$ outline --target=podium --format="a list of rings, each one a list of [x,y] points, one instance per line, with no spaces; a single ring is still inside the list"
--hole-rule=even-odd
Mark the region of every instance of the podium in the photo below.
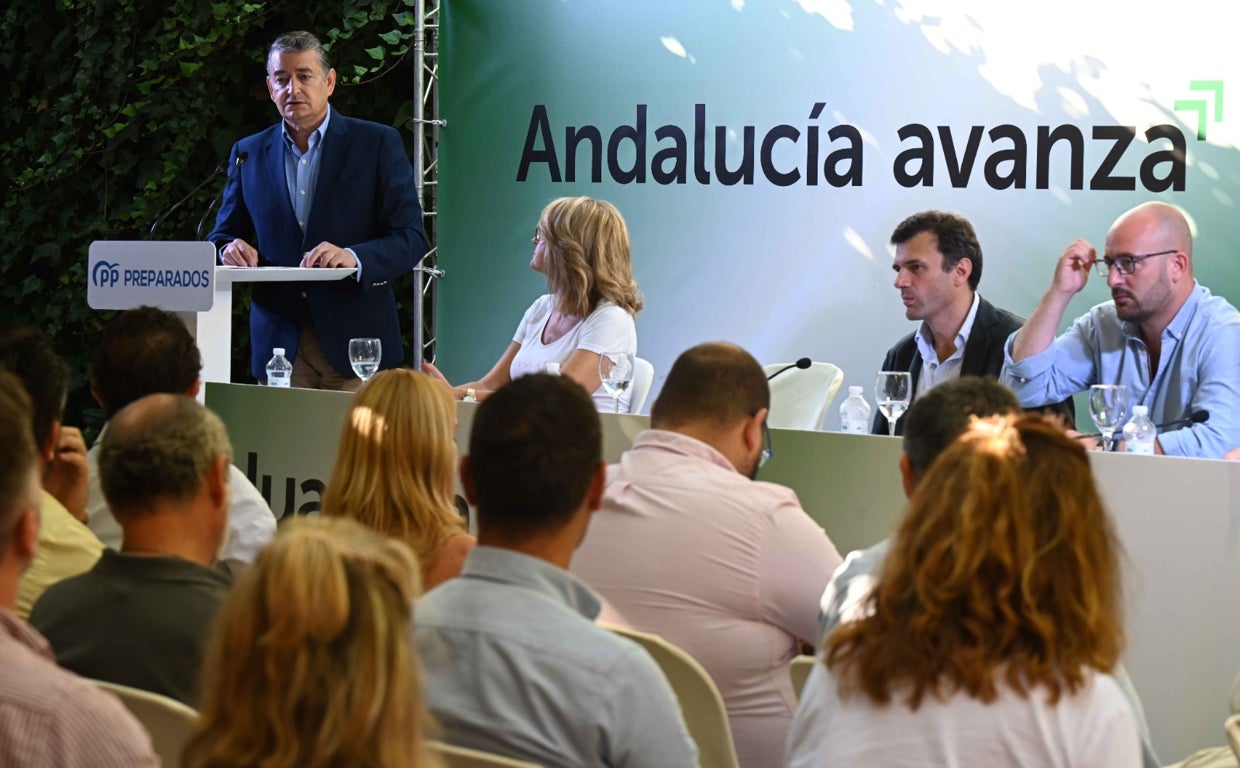
[[[356,268],[247,267],[215,266],[214,299],[210,309],[203,312],[184,312],[180,313],[197,342],[203,361],[201,376],[203,382],[229,383],[231,378],[233,286],[238,283],[269,282],[311,282],[340,280],[353,276]]]
[[[93,241],[88,249],[88,306],[100,310],[124,310],[146,305],[177,313],[185,323],[201,352],[203,365],[200,377],[203,382],[229,383],[231,378],[233,287],[238,282],[313,282],[341,280],[355,275],[356,268],[238,267],[216,265],[216,248],[211,243],[202,241]]]

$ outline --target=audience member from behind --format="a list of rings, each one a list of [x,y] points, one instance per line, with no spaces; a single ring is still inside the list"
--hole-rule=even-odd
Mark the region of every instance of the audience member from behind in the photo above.
[[[34,558],[38,540],[41,492],[36,444],[30,428],[32,405],[23,385],[14,375],[0,370],[0,764],[8,768],[154,768],[159,765],[147,733],[115,697],[56,665],[45,638],[14,614],[21,575]]]
[[[801,507],[795,493],[786,487],[753,480],[767,445],[765,423],[770,399],[767,378],[755,358],[732,344],[708,343],[686,350],[674,363],[651,414],[652,428],[641,433],[609,474],[602,504],[573,563],[572,571],[592,587],[635,629],[657,634],[693,656],[714,679],[726,706],[741,767],[758,768],[780,765],[796,702],[786,666],[814,636],[820,595],[842,558],[823,530]]]
[[[426,375],[406,369],[393,369],[376,374],[356,395],[342,431],[334,470],[323,498],[322,515],[352,517],[371,528],[406,542],[418,557],[426,590],[460,573],[466,553],[477,543],[468,533],[454,504],[457,456],[454,435],[456,426],[455,403],[446,389]]]
[[[424,596],[416,606],[415,638],[426,667],[426,699],[450,743],[527,760],[552,768],[628,767],[679,768],[697,765],[697,752],[666,678],[643,648],[593,623],[601,608],[598,596],[565,570],[602,496],[604,476],[600,423],[589,394],[569,378],[535,373],[507,384],[479,406],[471,428],[470,453],[461,460],[461,483],[478,512],[479,544],[467,557],[462,574]]]
[[[220,419],[187,395],[149,395],[126,407],[111,420],[98,457],[103,491],[124,532],[120,552],[108,549],[92,570],[49,587],[36,604],[30,620],[50,641],[60,665],[81,675],[158,693],[195,706],[198,671],[207,631],[231,580],[213,567],[225,532],[229,500],[228,474],[232,450]]]
[[[201,356],[193,338],[181,320],[174,314],[151,307],[140,307],[118,314],[105,328],[91,366],[91,389],[108,419],[124,407],[146,395],[161,393],[196,397],[200,387]],[[228,535],[219,560],[221,569],[233,574],[252,562],[257,553],[275,534],[276,520],[267,502],[240,469],[230,464],[228,477],[232,501],[228,517]],[[98,480],[98,446],[108,429],[107,425],[89,455],[91,474],[88,525],[106,546],[117,549],[121,541],[121,527],[108,508]]]
[[[976,376],[963,376],[946,382],[914,400],[904,417],[903,450],[898,464],[905,496],[910,496],[935,459],[969,427],[973,419],[1018,414],[1021,408],[1013,392],[995,379]],[[817,645],[840,624],[844,615],[853,613],[872,589],[874,574],[889,552],[891,539],[885,539],[867,549],[850,551],[841,568],[836,571],[822,599],[822,611]]]
[[[420,698],[418,662],[409,635],[413,603],[419,592],[416,560],[407,546],[348,519],[300,518],[289,522],[238,581],[222,606],[205,661],[200,722],[184,753],[184,768],[367,766],[374,768],[425,768],[439,764],[427,756],[423,742],[428,719]]]
[[[84,440],[79,429],[61,424],[70,381],[69,367],[54,351],[40,330],[31,327],[18,327],[0,334],[0,368],[7,369],[19,379],[33,403],[31,423],[38,447],[38,472],[43,481],[40,508],[39,546],[33,560],[21,578],[16,608],[18,615],[26,619],[37,599],[50,584],[89,570],[97,561],[105,548],[86,526],[86,502],[89,471]]]
[[[482,379],[452,388],[456,399],[482,399],[511,380],[530,373],[546,371],[548,364],[558,364],[560,373],[576,381],[591,393],[599,409],[611,412],[617,404],[601,385],[600,354],[612,352],[638,353],[634,318],[644,305],[633,275],[628,232],[622,215],[611,203],[587,197],[563,197],[552,201],[542,211],[532,242],[534,250],[529,267],[546,275],[549,292],[539,298],[528,308],[509,345],[490,371]],[[626,390],[617,403],[620,411],[627,412],[631,393]],[[422,363],[425,371],[447,382],[432,364]]]
[[[1094,483],[1084,448],[1036,415],[979,420],[935,461],[916,488],[861,618],[842,625],[827,638],[823,658],[808,679],[789,741],[790,766],[820,765],[829,758],[842,764],[889,765],[916,755],[928,763],[960,766],[1033,765],[1135,766],[1142,752],[1133,713],[1111,671],[1116,665],[1123,645],[1119,545]]]

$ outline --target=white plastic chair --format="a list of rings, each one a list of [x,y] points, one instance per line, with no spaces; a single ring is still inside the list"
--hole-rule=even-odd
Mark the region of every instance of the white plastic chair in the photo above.
[[[1238,761],[1240,761],[1240,715],[1233,714],[1225,721],[1224,726],[1230,747]]]
[[[699,748],[699,768],[738,768],[738,761],[724,703],[713,680],[702,666],[686,652],[656,635],[612,625],[601,625],[613,632],[636,642],[647,650],[663,672],[679,701],[687,729]]]
[[[799,700],[805,684],[811,671],[816,657],[802,654],[795,657],[791,660],[789,667],[789,672],[794,692],[798,700]]]
[[[116,695],[126,707],[150,734],[154,750],[165,768],[179,768],[181,753],[198,719],[198,713],[192,708],[179,701],[166,696],[114,683],[98,680],[92,680],[97,686]]]
[[[650,392],[654,376],[654,368],[650,362],[640,357],[635,357],[634,374],[631,386],[629,414],[639,414]]]
[[[771,428],[808,430],[817,430],[821,428],[829,406],[834,399],[844,379],[844,375],[840,368],[830,363],[814,362],[806,369],[790,368],[769,382],[771,402],[768,424]],[[764,366],[764,372],[769,376],[790,364],[772,364]]]
[[[427,745],[431,752],[441,758],[444,768],[541,768],[538,764],[511,758],[483,751],[453,745],[436,741],[430,741]]]

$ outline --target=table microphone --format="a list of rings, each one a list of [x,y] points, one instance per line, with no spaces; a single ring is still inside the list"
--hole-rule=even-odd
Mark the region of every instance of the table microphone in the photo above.
[[[1188,417],[1170,421],[1160,424],[1155,425],[1157,429],[1161,429],[1207,422],[1210,416],[1208,410],[1200,409],[1195,411]]]
[[[1200,409],[1193,412],[1189,417],[1174,420],[1154,425],[1156,429],[1161,430],[1172,427],[1178,427],[1190,424],[1204,423],[1208,420],[1210,415],[1208,410]],[[1080,434],[1077,439],[1091,438],[1096,439],[1103,437],[1101,433]]]
[[[787,365],[773,373],[767,377],[768,382],[772,380],[789,369],[796,368],[804,370],[809,368],[812,364],[810,357],[802,357],[794,363]]]

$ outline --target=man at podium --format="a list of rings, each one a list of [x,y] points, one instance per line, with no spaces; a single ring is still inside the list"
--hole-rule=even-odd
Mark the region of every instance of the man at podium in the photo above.
[[[253,374],[262,382],[273,348],[282,347],[293,364],[292,386],[327,389],[355,389],[362,383],[353,375],[348,357],[348,340],[357,337],[377,337],[383,342],[382,368],[394,367],[404,360],[392,280],[411,270],[427,251],[413,172],[398,132],[391,127],[348,117],[332,110],[328,104],[337,76],[320,41],[307,31],[281,34],[268,49],[266,85],[282,121],[234,144],[230,156],[230,171],[214,230],[208,235],[225,266],[355,268],[357,274],[335,282],[260,282],[254,287],[250,320]]]

